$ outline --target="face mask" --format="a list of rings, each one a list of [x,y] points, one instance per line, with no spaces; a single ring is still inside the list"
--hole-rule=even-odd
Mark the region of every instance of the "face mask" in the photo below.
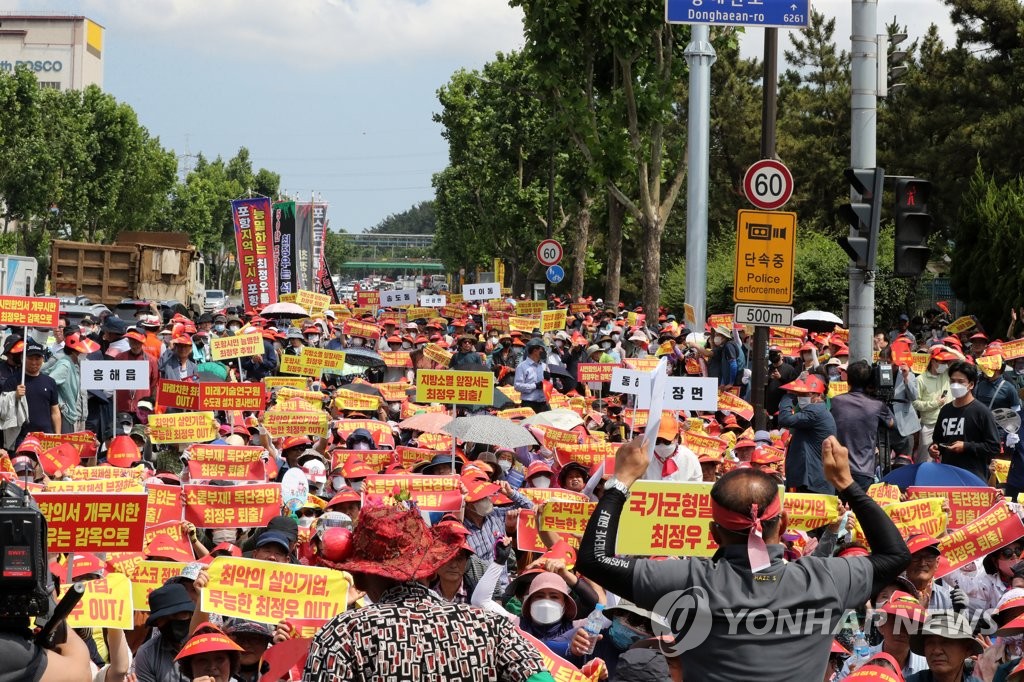
[[[315,335],[311,335],[306,337],[306,339],[307,343],[312,344],[318,344],[320,340],[320,337]]]
[[[541,476],[536,476],[531,479],[532,484],[534,488],[549,488],[550,486],[551,478],[548,476],[539,475]]]
[[[959,399],[964,397],[968,394],[969,390],[967,386],[963,384],[955,383],[950,383],[950,391],[952,395],[955,399]]]
[[[225,331],[225,325],[221,324],[217,324],[214,326],[214,330],[219,333],[221,333]]]
[[[489,343],[493,345],[497,343],[498,341],[498,337],[489,337]]]
[[[361,338],[352,338],[351,343],[352,347],[358,348],[363,346],[363,339]]]
[[[408,342],[403,342],[401,345],[401,349],[404,350],[409,350],[412,348],[412,344]]]
[[[724,339],[721,337],[715,337],[712,343],[716,346],[720,346],[724,343]]]
[[[169,643],[176,647],[185,641],[189,634],[189,630],[190,620],[172,620],[159,628],[162,636]]]
[[[124,435],[130,435],[132,428],[132,424],[128,423],[124,423],[126,424],[122,425],[122,430]]]
[[[307,528],[312,527],[313,517],[307,517],[303,516],[303,517],[298,518],[297,523],[298,527]]]
[[[564,341],[560,339],[556,339],[554,343],[557,348],[561,348],[564,347]]]
[[[498,464],[501,470],[505,473],[509,472],[512,467],[512,462],[507,460],[499,460]]]
[[[935,369],[937,374],[943,374],[947,372],[949,365],[943,363],[941,364],[936,364]]]
[[[832,381],[836,381],[840,380],[840,374],[837,372],[830,372],[829,375],[829,380]]]
[[[602,349],[607,350],[611,348],[613,343],[605,341],[607,342],[602,342],[601,345]]]
[[[805,408],[811,404],[811,396],[801,396],[797,398],[798,405],[802,408]]]
[[[625,625],[617,620],[613,620],[608,633],[610,639],[613,645],[618,649],[623,651],[628,649],[639,640],[644,638],[643,634]]]
[[[1019,367],[1014,370],[1017,375],[1024,375],[1024,367]]]
[[[611,336],[612,340],[616,342],[619,341],[620,337],[620,335],[618,334],[612,334]]]
[[[561,619],[565,609],[559,601],[548,599],[537,599],[531,602],[530,611],[531,619],[538,624],[543,625],[549,625],[557,622]]]
[[[361,492],[363,481],[361,480],[353,480],[349,482],[354,491]]]
[[[421,350],[425,348],[426,344],[420,343],[421,344],[417,344],[416,347],[419,350]]]
[[[482,517],[489,516],[493,510],[493,504],[492,499],[486,498],[481,500],[471,503],[471,507],[476,514]]]
[[[553,459],[553,452],[545,447],[541,446],[537,452],[540,456],[549,461]]]
[[[656,454],[663,459],[670,457],[676,450],[676,443],[669,443],[667,444],[656,444],[654,449]]]
[[[232,333],[236,333],[239,331],[240,327],[235,325],[230,325],[229,329]]]
[[[341,476],[332,477],[332,486],[335,491],[340,490],[345,484],[345,479]]]

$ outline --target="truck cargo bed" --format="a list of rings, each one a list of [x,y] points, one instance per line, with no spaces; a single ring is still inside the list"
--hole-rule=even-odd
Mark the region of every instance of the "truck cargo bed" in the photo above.
[[[127,298],[134,298],[139,276],[139,248],[134,246],[100,245],[91,243],[57,240],[52,243],[50,270],[51,288],[55,294],[85,296],[94,302],[112,306]]]

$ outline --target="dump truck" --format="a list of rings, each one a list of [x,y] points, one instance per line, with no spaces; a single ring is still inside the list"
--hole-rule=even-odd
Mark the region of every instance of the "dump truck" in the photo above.
[[[186,235],[177,233],[151,232],[123,232],[109,245],[59,240],[52,242],[50,264],[50,286],[54,296],[85,296],[95,303],[101,303],[111,308],[126,300],[139,300],[159,302],[177,301],[199,315],[203,311],[205,302],[205,263]]]

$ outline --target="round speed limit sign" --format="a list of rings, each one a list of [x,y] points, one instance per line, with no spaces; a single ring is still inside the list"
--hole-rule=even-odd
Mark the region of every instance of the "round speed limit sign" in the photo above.
[[[779,209],[788,202],[792,195],[793,189],[793,178],[788,168],[781,162],[769,159],[764,159],[756,162],[749,167],[745,174],[743,182],[744,192],[749,202],[757,208],[764,210],[772,210]]]
[[[559,264],[563,256],[563,250],[562,246],[558,241],[551,239],[547,239],[540,242],[536,252],[537,258],[541,265],[548,267]]]

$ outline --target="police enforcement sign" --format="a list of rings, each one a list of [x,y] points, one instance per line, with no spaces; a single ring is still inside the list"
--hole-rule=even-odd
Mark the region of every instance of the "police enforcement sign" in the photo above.
[[[794,278],[796,227],[796,214],[791,212],[739,210],[738,214],[735,276],[734,281],[734,302],[741,303],[791,304],[794,296]]]
[[[809,0],[666,0],[666,22],[671,23],[772,27],[785,28],[800,28],[809,26]]]

